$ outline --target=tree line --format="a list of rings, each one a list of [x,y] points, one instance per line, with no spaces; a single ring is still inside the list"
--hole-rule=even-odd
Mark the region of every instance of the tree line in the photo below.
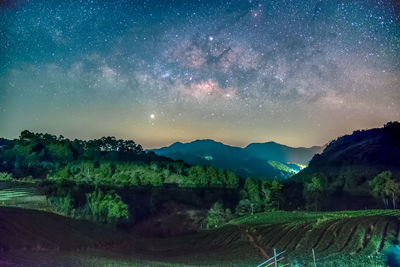
[[[89,185],[94,188],[92,192],[86,192],[84,203],[81,207],[82,214],[89,215],[97,221],[110,222],[129,217],[129,210],[127,204],[115,191],[101,191],[106,187],[143,187],[156,188],[173,185],[178,187],[200,188],[222,188],[236,190],[239,194],[239,200],[234,210],[225,209],[220,201],[213,204],[209,212],[209,227],[213,227],[225,222],[234,216],[241,216],[263,211],[283,209],[287,207],[288,198],[285,194],[286,184],[279,181],[266,179],[260,180],[251,178],[241,179],[233,172],[215,168],[210,166],[195,165],[191,166],[181,161],[177,161],[158,156],[151,152],[144,151],[142,147],[131,140],[121,140],[114,137],[105,137],[93,140],[71,140],[62,136],[30,132],[26,130],[21,132],[20,137],[15,140],[1,140],[0,149],[0,180],[14,180],[18,178],[29,176],[29,180],[44,181],[61,185],[66,182],[78,185]],[[302,199],[298,199],[297,207],[304,207],[320,211],[325,196],[330,193],[325,176],[319,172],[311,175],[301,183],[301,195]],[[371,194],[382,202],[386,208],[396,208],[397,200],[400,194],[400,185],[389,171],[384,171],[375,176],[369,183]],[[74,198],[61,190],[49,196],[52,204],[62,213],[74,216]]]

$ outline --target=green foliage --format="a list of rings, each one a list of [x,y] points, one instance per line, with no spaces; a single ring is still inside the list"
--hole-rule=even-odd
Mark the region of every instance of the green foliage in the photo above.
[[[270,193],[271,205],[277,209],[281,208],[280,207],[280,204],[282,200],[282,192],[283,186],[279,181],[275,180],[273,180],[270,185]]]
[[[8,173],[4,172],[0,172],[0,181],[11,181],[12,179],[12,175]]]
[[[224,173],[226,176],[226,183],[227,187],[234,188],[236,188],[238,186],[239,180],[235,173],[231,171],[225,171]]]
[[[271,194],[270,181],[266,180],[262,180],[261,182],[261,186],[260,190],[261,196],[262,205],[264,206],[264,210],[268,210],[271,206]]]
[[[56,177],[60,178],[58,179],[67,180],[70,176],[70,172],[69,174],[68,168],[65,167],[60,169],[56,172]]]
[[[393,208],[396,208],[396,201],[398,197],[400,194],[400,185],[394,178],[391,172],[389,171],[384,171],[375,176],[373,180],[370,181],[370,185],[372,194],[377,198],[383,199],[382,200],[386,208],[388,208],[389,207],[388,198],[392,198],[392,202]]]
[[[304,190],[304,194],[307,199],[315,201],[314,202],[314,206],[316,211],[318,210],[318,200],[322,197],[324,190],[324,188],[319,177],[315,176],[313,176],[310,182],[305,184]]]
[[[252,202],[256,203],[260,203],[260,198],[258,186],[258,182],[255,180],[251,178],[247,178],[245,181],[245,183],[241,192],[242,198],[247,199],[248,199]]]
[[[192,186],[194,187],[205,186],[209,184],[208,177],[207,177],[203,166],[199,166],[197,165],[190,167],[187,171],[188,175],[187,179],[186,184],[182,184],[185,186]]]
[[[127,204],[124,203],[119,195],[115,193],[104,193],[100,189],[91,193],[87,194],[87,200],[90,211],[93,218],[97,221],[103,223],[114,223],[121,219],[126,218],[127,220],[129,212]]]
[[[224,211],[222,203],[218,202],[215,202],[209,210],[207,216],[207,227],[208,229],[217,228],[225,224],[232,219],[232,213],[230,209],[227,209]]]
[[[19,139],[12,143],[9,149],[0,153],[0,159],[7,159],[6,169],[17,170],[19,174],[24,173],[28,175],[45,177],[49,180],[57,182],[72,181],[78,184],[110,185],[127,186],[152,186],[156,187],[171,183],[176,184],[181,187],[191,187],[195,188],[216,187],[237,188],[239,179],[234,173],[216,169],[209,166],[195,166],[187,167],[183,162],[169,160],[157,156],[151,152],[144,152],[141,146],[130,140],[126,141],[108,137],[88,141],[76,140],[72,141],[61,136],[57,136],[46,134],[34,133],[24,130],[21,134]]]
[[[221,173],[218,173],[216,169],[210,166],[209,166],[206,168],[205,175],[209,181],[210,184],[214,186],[218,186],[222,185],[225,181],[225,175],[221,175]]]
[[[260,207],[259,203],[250,201],[249,199],[241,199],[236,207],[235,214],[238,216],[242,216],[251,214],[251,215],[257,212],[261,211],[261,207]]]
[[[73,159],[73,155],[72,151],[71,151],[68,143],[63,142],[61,143],[52,143],[47,146],[47,147],[49,154],[53,157],[55,161],[64,162],[68,162]]]
[[[216,228],[220,226],[224,223],[224,219],[223,218],[224,212],[222,204],[220,202],[216,202],[210,209],[208,212],[207,219],[207,227],[208,229],[212,228]]]
[[[73,212],[71,195],[69,194],[65,195],[67,196],[54,196],[49,199],[50,204],[54,209],[57,212],[62,214],[66,216],[72,215]]]
[[[26,177],[19,178],[17,181],[24,183],[37,183],[39,180],[40,182],[40,180],[33,178],[35,177],[30,176],[26,176]]]
[[[240,192],[242,200],[245,200],[240,206],[238,210],[241,214],[258,212],[262,210],[270,210],[271,208],[278,209],[280,208],[280,204],[283,200],[283,196],[282,192],[283,186],[279,181],[275,180],[256,180],[251,178],[247,178],[244,185],[242,190]]]

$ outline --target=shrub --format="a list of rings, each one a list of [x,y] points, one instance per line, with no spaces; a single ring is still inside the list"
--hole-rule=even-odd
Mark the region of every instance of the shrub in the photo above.
[[[219,227],[223,225],[229,221],[233,218],[231,210],[227,208],[224,212],[223,207],[223,205],[219,202],[215,202],[212,206],[208,212],[207,221],[207,228],[210,229]]]
[[[8,181],[12,180],[12,175],[6,172],[0,172],[0,181]]]
[[[115,223],[119,220],[124,218],[128,218],[128,205],[123,202],[118,194],[114,193],[103,193],[100,189],[86,195],[87,197],[88,204],[91,215],[94,220],[103,223]]]
[[[31,176],[27,176],[25,177],[24,177],[18,180],[22,181],[20,182],[29,183],[36,183],[38,180]]]
[[[72,214],[72,200],[70,195],[68,194],[65,196],[55,196],[50,198],[49,200],[51,205],[55,210],[55,211],[64,215],[67,216]]]
[[[210,209],[209,208],[207,219],[207,227],[208,229],[220,227],[224,222],[224,213],[222,204],[219,202],[215,202],[217,203],[214,203]]]

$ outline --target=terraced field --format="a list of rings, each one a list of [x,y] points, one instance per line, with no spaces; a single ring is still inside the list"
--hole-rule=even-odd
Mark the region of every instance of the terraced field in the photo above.
[[[32,207],[44,204],[46,203],[46,197],[40,194],[37,189],[34,185],[26,184],[17,184],[17,185],[10,183],[4,182],[0,184],[0,205],[7,206],[19,206],[23,207],[27,205],[28,206]]]
[[[276,212],[262,213],[233,220],[232,223],[246,229],[258,243],[269,255],[273,255],[273,247],[279,251],[285,251],[285,257],[288,262],[299,262],[306,263],[312,261],[312,250],[314,250],[317,260],[321,264],[328,266],[340,266],[342,261],[345,266],[382,266],[382,254],[392,245],[395,240],[399,240],[400,220],[400,212],[396,210],[370,210],[368,211],[351,211],[320,213],[296,212]]]

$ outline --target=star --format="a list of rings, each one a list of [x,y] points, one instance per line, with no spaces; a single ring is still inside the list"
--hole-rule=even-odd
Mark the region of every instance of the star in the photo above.
[[[200,3],[188,0],[171,2],[159,1],[144,1],[135,4],[126,0],[111,5],[103,1],[57,1],[53,4],[38,0],[2,6],[4,19],[0,21],[3,49],[0,60],[5,63],[0,72],[0,121],[7,127],[0,127],[0,137],[17,137],[21,128],[29,128],[43,131],[54,128],[57,133],[68,132],[73,137],[89,138],[100,134],[117,133],[149,146],[155,143],[214,137],[243,144],[250,140],[290,142],[297,146],[319,145],[356,128],[376,127],[400,117],[400,80],[399,13],[393,8],[394,0],[380,1],[326,1],[314,0],[275,1],[248,0],[244,1],[219,1],[205,0]],[[87,122],[98,122],[108,118],[109,123],[89,127],[82,136],[81,125]],[[125,125],[144,125],[135,129],[135,137]],[[222,123],[227,131],[219,131]],[[321,131],[316,125],[330,130]],[[175,136],[176,131],[183,134],[179,137]],[[300,137],[297,132],[307,133]],[[167,123],[176,118],[174,124]],[[291,122],[290,127],[284,120]]]

